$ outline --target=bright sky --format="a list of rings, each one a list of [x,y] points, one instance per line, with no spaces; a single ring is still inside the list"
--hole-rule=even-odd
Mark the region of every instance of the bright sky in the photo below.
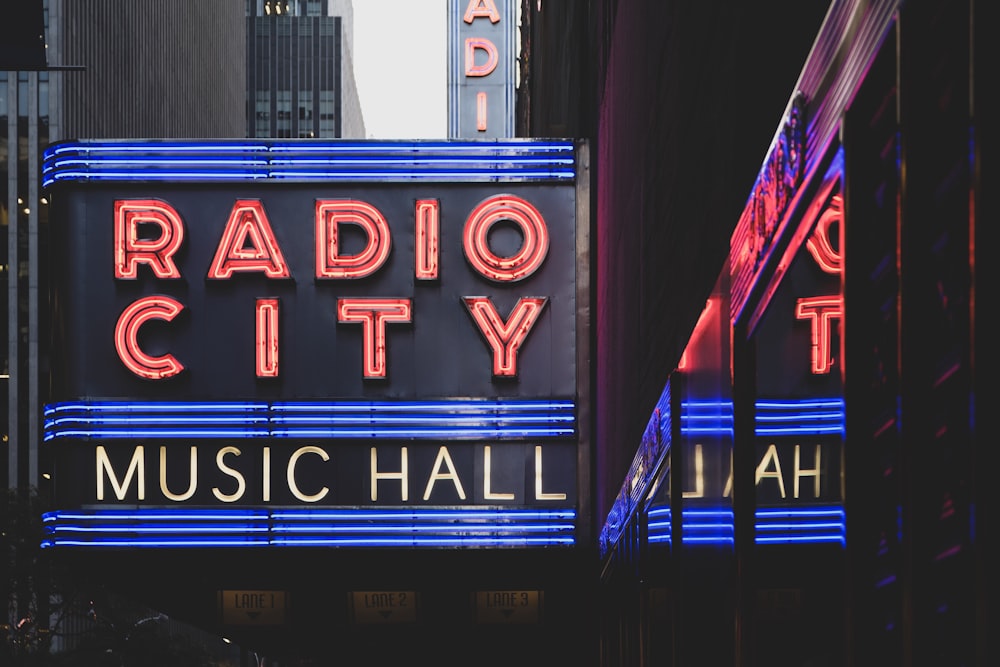
[[[447,137],[447,0],[353,0],[354,24],[353,60],[355,77],[368,138],[383,139],[434,139]]]

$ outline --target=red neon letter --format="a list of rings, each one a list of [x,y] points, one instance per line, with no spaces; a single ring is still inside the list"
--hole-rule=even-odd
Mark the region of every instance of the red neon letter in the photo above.
[[[138,343],[138,335],[140,327],[149,320],[156,319],[171,321],[184,307],[181,303],[167,296],[148,296],[135,301],[124,310],[119,318],[115,328],[115,345],[119,358],[128,369],[138,376],[150,379],[163,379],[176,375],[182,371],[184,367],[177,359],[168,353],[158,357],[149,356],[141,350]]]
[[[465,40],[465,75],[469,77],[480,77],[490,75],[495,69],[499,60],[499,56],[497,48],[491,40],[484,38],[472,37]],[[481,65],[476,65],[475,60],[475,53],[476,49],[480,49],[486,52],[487,56],[486,62]]]
[[[493,0],[470,0],[463,18],[465,23],[472,24],[475,18],[480,17],[486,17],[494,24],[500,21],[500,15]]]
[[[822,214],[817,222],[815,230],[806,242],[806,247],[824,273],[835,274],[840,273],[841,263],[841,253],[833,247],[830,237],[830,227],[834,222],[842,223],[842,199],[840,195],[835,195],[832,199],[830,205]]]
[[[489,297],[464,297],[464,302],[469,312],[493,353],[493,376],[513,377],[517,375],[517,352],[534,325],[547,302],[547,297],[522,297],[512,311],[507,321],[503,321]]]
[[[477,95],[477,115],[477,131],[487,131],[487,96],[486,92],[479,92]]]
[[[237,200],[234,205],[207,276],[211,279],[229,279],[234,272],[262,272],[269,278],[290,278],[290,272],[278,245],[261,202],[257,200]]]
[[[474,269],[483,276],[496,282],[512,282],[525,279],[540,267],[546,257],[549,243],[549,236],[545,222],[538,210],[525,200],[512,195],[496,195],[485,200],[474,209],[467,220],[463,235],[463,248],[467,259]],[[504,220],[511,221],[519,227],[523,235],[523,243],[519,252],[508,258],[497,257],[488,247],[488,232],[494,224]]]
[[[411,300],[404,298],[340,298],[338,302],[338,322],[361,322],[363,326],[363,357],[365,378],[382,378],[386,376],[386,341],[385,326],[387,322],[407,323],[411,321]]]
[[[316,200],[315,212],[316,254],[316,278],[363,278],[376,272],[388,258],[391,247],[391,233],[385,217],[373,206],[360,200]],[[342,222],[358,225],[366,233],[368,240],[366,247],[358,254],[341,256],[339,250],[338,227]]]
[[[416,201],[415,210],[415,277],[419,280],[433,280],[438,278],[440,212],[439,201],[435,199],[421,199]]]
[[[279,330],[279,298],[258,298],[256,302],[255,317],[256,322],[255,331],[256,366],[256,376],[261,377],[278,377]]]
[[[811,323],[812,373],[817,374],[829,373],[833,363],[831,345],[831,320],[842,318],[842,298],[838,296],[819,296],[797,299],[795,315],[797,319],[810,319]]]
[[[159,278],[180,278],[181,274],[171,258],[183,244],[184,231],[181,219],[175,209],[165,202],[152,199],[133,200],[115,200],[114,205],[115,226],[114,233],[115,279],[137,279],[138,263],[146,263],[150,265],[155,276]],[[142,239],[139,232],[142,225],[157,225],[160,232],[156,239]]]

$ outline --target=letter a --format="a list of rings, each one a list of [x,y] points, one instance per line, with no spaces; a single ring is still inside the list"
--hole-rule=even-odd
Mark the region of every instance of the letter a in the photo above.
[[[488,18],[494,25],[500,21],[500,15],[493,0],[470,0],[463,17],[464,22],[471,25],[475,19],[481,17]]]

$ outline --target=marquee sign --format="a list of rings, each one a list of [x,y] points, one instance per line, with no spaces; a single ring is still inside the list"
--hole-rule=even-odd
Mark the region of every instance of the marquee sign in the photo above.
[[[514,136],[515,101],[515,64],[517,60],[515,37],[516,25],[515,0],[449,0],[447,16],[448,24],[448,80],[449,136],[453,138],[498,138]]]
[[[576,290],[587,268],[578,257],[577,148],[572,142],[497,142],[78,142],[53,145],[46,153],[42,174],[53,200],[53,400],[45,408],[44,438],[54,451],[57,510],[45,516],[51,537],[45,545],[391,544],[572,545],[580,442],[576,418],[586,381],[576,374],[578,346],[587,339]]]

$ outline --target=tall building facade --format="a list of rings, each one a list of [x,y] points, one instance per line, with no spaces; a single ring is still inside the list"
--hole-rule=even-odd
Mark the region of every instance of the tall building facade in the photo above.
[[[350,0],[247,0],[247,136],[258,138],[365,138],[365,129],[353,73],[353,10]]]
[[[49,144],[68,138],[193,137],[245,137],[245,69],[244,4],[242,0],[166,3],[155,0],[28,0],[16,3],[5,27],[0,72],[0,294],[4,337],[0,378],[0,474],[6,482],[9,498],[28,502],[36,493],[43,503],[51,491],[51,474],[41,436],[50,354],[51,308],[47,294],[50,238],[61,233],[49,224],[49,203],[40,184],[41,155]],[[45,611],[54,598],[34,588],[36,553],[18,547],[4,535],[0,539],[4,561],[0,590],[6,624],[7,602],[16,619],[34,618],[30,626],[48,629]],[[81,631],[96,625],[81,613],[63,620]],[[57,650],[61,639],[53,632],[52,647]],[[28,37],[10,41],[11,34]]]
[[[44,393],[48,303],[42,303],[49,230],[46,201],[39,186],[40,155],[48,144],[65,138],[204,137],[244,137],[246,49],[242,30],[244,7],[240,0],[177,5],[149,0],[110,2],[99,0],[39,0],[27,18],[39,17],[44,29],[46,62],[34,68],[0,71],[0,222],[2,228],[5,334],[3,373],[0,379],[6,409],[2,414],[4,454],[0,462],[9,488],[29,488],[45,483],[47,472],[39,461],[40,395]]]

